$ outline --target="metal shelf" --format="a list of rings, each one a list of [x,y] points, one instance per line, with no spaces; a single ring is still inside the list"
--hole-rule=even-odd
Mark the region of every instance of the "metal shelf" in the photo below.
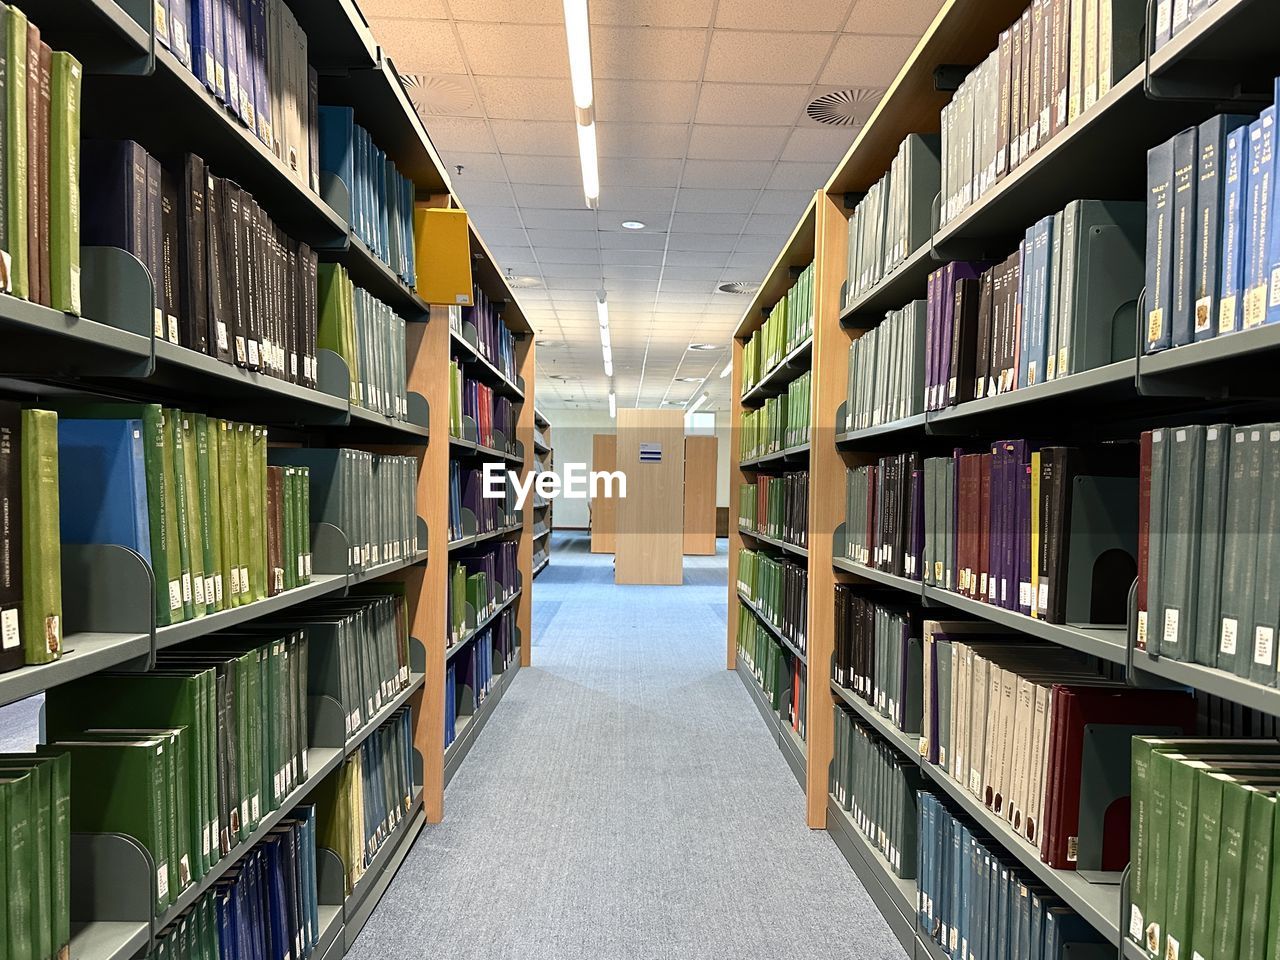
[[[1232,333],[1142,356],[1137,361],[1138,384],[1144,393],[1155,394],[1193,395],[1211,399],[1274,395],[1276,391],[1275,378],[1276,361],[1280,356],[1280,325],[1267,325],[1250,330]]]
[[[483,457],[515,463],[523,463],[523,455],[507,452],[462,438],[450,436],[449,443],[451,450],[459,451],[463,454]]]
[[[778,627],[774,625],[754,602],[747,598],[740,588],[737,593],[739,601],[753,613],[756,617],[781,644],[785,647],[802,663],[807,664],[806,655],[793,641],[785,636]]]
[[[446,651],[446,662],[450,660],[496,619],[501,612],[509,607],[522,594],[522,589],[518,588],[515,592],[500,603],[496,608],[477,623],[475,627],[455,643],[448,647]]]
[[[426,561],[428,557],[427,549],[417,550],[411,559],[388,562],[375,566],[363,571],[354,572],[348,575],[348,586],[371,581],[391,573],[396,572]]]
[[[520,667],[519,653],[517,651],[512,661],[497,677],[494,688],[471,716],[457,718],[454,741],[445,749],[444,762],[444,775],[446,787],[462,764],[482,729],[486,724]]]
[[[753,469],[763,467],[768,465],[792,460],[807,459],[812,445],[808,442],[786,448],[774,453],[740,461],[739,469]]]
[[[784,540],[774,538],[739,525],[739,532],[760,542],[807,559],[810,554],[806,548],[790,543]]]
[[[356,883],[343,904],[343,925],[342,936],[345,948],[349,950],[395,875],[425,822],[423,811],[423,790],[419,786],[404,817],[377,851],[371,863]]]
[[[320,257],[327,262],[339,262],[344,266],[356,287],[362,288],[393,309],[408,322],[426,322],[429,318],[431,307],[361,240],[352,232],[345,248],[319,250]]]
[[[131,960],[147,946],[149,938],[149,928],[145,922],[124,922],[98,921],[87,923],[71,923],[70,960]]]
[[[523,524],[516,524],[484,533],[480,533],[454,541],[449,541],[448,548],[449,552],[460,550],[478,543],[504,536],[522,529]]]
[[[504,374],[474,346],[455,330],[450,330],[452,350],[462,355],[462,362],[479,369],[480,378],[496,388],[498,393],[505,395],[518,402],[524,402],[524,390]]]
[[[149,634],[75,633],[63,636],[63,657],[48,664],[28,665],[0,674],[0,706],[21,700],[48,689],[101,671],[120,667],[132,661],[148,661],[151,655],[151,638]]]
[[[828,793],[827,816],[827,831],[850,865],[898,940],[910,954],[914,952],[917,935],[916,911],[917,885],[915,881],[897,878],[883,854],[860,832],[849,813]]]
[[[142,75],[150,72],[153,64],[151,53],[152,44],[149,27],[150,19],[149,4],[144,0],[66,0],[52,4],[44,0],[18,0],[17,4],[40,29],[43,40],[56,50],[68,50],[80,59],[87,73],[94,75],[109,73]]]
[[[812,335],[790,350],[768,373],[763,375],[759,381],[742,394],[740,402],[745,406],[785,393],[791,383],[811,368],[813,340]]]
[[[532,573],[532,578],[536,578],[541,572],[549,566],[551,557],[547,556],[535,567]]]
[[[879,440],[890,435],[913,433],[924,433],[926,424],[926,415],[922,413],[905,418],[865,428],[850,430],[836,435],[835,440],[837,447],[850,446],[869,440]]]
[[[889,311],[899,309],[913,300],[922,299],[926,293],[928,275],[943,265],[933,259],[930,243],[925,243],[903,261],[871,288],[845,306],[839,317],[841,325],[847,328],[867,329],[878,325]]]
[[[923,597],[923,588],[921,582],[865,566],[841,557],[833,556],[832,563],[834,568],[847,572],[877,583],[894,588],[909,594],[913,594],[918,599]]]
[[[919,751],[920,737],[905,733],[893,724],[868,703],[852,691],[840,686],[832,678],[829,682],[832,693],[839,701],[853,710],[884,739],[894,746],[901,754],[912,761],[915,765],[923,767],[928,765],[921,756]]]
[[[1132,665],[1135,670],[1220,697],[1248,708],[1255,709],[1274,716],[1280,716],[1280,689],[1265,686],[1216,668],[1194,663],[1178,661],[1165,657],[1152,657],[1143,652],[1134,651]]]
[[[753,702],[761,714],[775,742],[802,789],[806,789],[807,769],[806,750],[803,744],[768,701],[765,694],[740,657],[734,669],[746,687]]]
[[[288,609],[316,598],[347,589],[348,577],[343,574],[314,574],[309,583],[262,600],[173,624],[156,628],[156,649],[162,649]]]
[[[1271,102],[1270,82],[1275,72],[1272,68],[1280,53],[1275,30],[1275,7],[1269,0],[1218,0],[1150,56],[1149,68],[1151,88],[1159,96],[1215,97],[1225,101],[1240,98],[1246,85],[1262,101]]]

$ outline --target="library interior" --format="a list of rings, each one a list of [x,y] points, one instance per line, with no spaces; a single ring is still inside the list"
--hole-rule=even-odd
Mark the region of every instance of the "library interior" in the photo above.
[[[464,956],[480,960],[741,960],[1280,960],[1280,5],[1267,0],[0,0],[0,837],[0,960],[363,960]]]

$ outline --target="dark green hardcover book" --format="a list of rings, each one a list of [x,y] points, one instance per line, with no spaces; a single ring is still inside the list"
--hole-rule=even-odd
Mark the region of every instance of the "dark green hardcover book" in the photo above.
[[[50,411],[29,409],[22,412],[21,442],[22,446],[22,580],[23,584],[22,623],[24,655],[27,664],[50,663],[62,655],[61,552],[57,442],[57,414]]]
[[[220,433],[219,421],[198,414],[197,419],[198,428],[202,431],[201,442],[207,464],[207,481],[202,475],[202,480],[207,486],[209,563],[206,594],[212,596],[213,610],[220,611],[230,608],[225,593],[222,500],[222,476],[218,438]]]
[[[183,614],[181,620],[191,620],[194,616],[194,596],[192,588],[191,542],[190,535],[192,513],[186,476],[186,462],[181,412],[176,410],[166,410],[165,433],[167,466],[173,479],[173,488],[175,492],[175,519],[177,531],[176,539],[181,570],[180,586]]]
[[[63,51],[53,51],[51,58],[51,102],[48,193],[50,200],[49,250],[50,262],[50,305],[55,309],[77,315],[81,313],[80,276],[80,214],[79,210],[80,110],[82,66],[72,55]]]
[[[179,421],[182,437],[183,479],[185,487],[188,546],[191,572],[191,594],[194,617],[204,617],[209,611],[205,594],[205,550],[203,533],[205,528],[205,506],[202,501],[199,466],[198,441],[194,413],[181,411],[176,414]]]
[[[22,513],[21,498],[23,481],[21,432],[22,412],[18,402],[0,401],[0,516],[0,672],[16,669],[24,664],[25,656],[21,638],[22,564]],[[5,19],[0,10],[0,31]]]
[[[1265,686],[1276,686],[1276,634],[1280,627],[1280,481],[1280,423],[1262,424],[1262,481],[1260,488],[1259,518],[1251,623],[1247,642],[1251,650],[1248,678]]]
[[[33,926],[35,922],[35,850],[33,798],[37,776],[33,770],[14,770],[0,776],[0,804],[6,823],[5,863],[6,902],[6,938],[7,956],[13,960],[36,960]]]
[[[1248,633],[1252,618],[1257,553],[1260,536],[1258,528],[1262,485],[1262,426],[1237,427],[1232,433],[1221,583],[1220,612],[1221,617],[1217,667],[1243,677],[1248,677],[1252,651],[1251,638]]]
[[[217,423],[217,440],[220,484],[218,489],[220,514],[222,527],[222,574],[224,589],[224,607],[229,609],[240,605],[238,557],[238,537],[239,505],[236,496],[237,473],[234,425],[220,419]]]
[[[267,597],[267,539],[266,535],[267,507],[266,500],[267,432],[265,428],[256,426],[252,430],[249,457],[250,499],[248,512],[252,550],[251,561],[251,576],[252,598],[257,601]]]
[[[237,590],[241,605],[252,602],[253,598],[250,583],[250,560],[253,542],[249,514],[249,506],[251,502],[251,480],[249,458],[249,426],[238,422],[234,427],[235,483],[238,516],[237,523],[237,555],[238,585]]]
[[[1193,643],[1194,662],[1208,666],[1216,666],[1220,626],[1220,601],[1227,486],[1231,449],[1230,439],[1232,428],[1230,424],[1215,424],[1206,428],[1205,443],[1204,479],[1201,512],[1197,610]]]
[[[7,29],[5,67],[6,121],[4,151],[6,155],[6,209],[0,213],[6,220],[6,251],[9,259],[8,286],[6,292],[25,299],[29,296],[28,244],[29,240],[28,220],[30,204],[28,177],[29,160],[28,123],[28,42],[29,22],[22,12],[10,4],[4,12]]]
[[[1199,424],[1166,430],[1162,446],[1166,446],[1165,501],[1161,574],[1161,641],[1159,649],[1160,654],[1183,662],[1191,659],[1191,639],[1196,617],[1201,516],[1206,430]],[[1153,469],[1153,500],[1155,487],[1155,473]],[[1153,435],[1153,464],[1155,459],[1155,444]]]
[[[1147,603],[1148,614],[1147,629],[1148,649],[1160,649],[1163,635],[1164,617],[1163,591],[1165,574],[1163,564],[1166,525],[1169,451],[1170,444],[1168,429],[1152,429],[1151,434],[1151,481],[1150,486]]]
[[[197,459],[197,475],[200,510],[200,534],[203,551],[203,589],[206,612],[211,613],[222,610],[220,594],[216,586],[219,550],[214,548],[217,528],[212,484],[215,467],[211,462],[207,416],[203,414],[191,414]]]
[[[1240,957],[1266,957],[1273,860],[1272,851],[1276,804],[1276,797],[1273,787],[1271,791],[1250,794],[1244,857],[1244,874],[1241,905]]]

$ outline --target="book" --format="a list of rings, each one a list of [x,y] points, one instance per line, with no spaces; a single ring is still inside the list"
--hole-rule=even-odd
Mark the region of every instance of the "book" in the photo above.
[[[146,453],[142,420],[78,420],[65,418],[58,421],[58,448],[61,514],[61,539],[63,543],[120,544],[138,553],[148,564],[152,563],[150,525],[148,507]]]
[[[23,549],[22,495],[24,482],[22,456],[22,412],[17,402],[7,401],[0,403],[0,530],[0,672],[16,669],[25,663],[25,655],[22,641]]]
[[[58,659],[62,654],[61,545],[59,530],[59,488],[57,414],[47,410],[25,409],[21,413],[22,597],[21,627],[26,664],[42,664]]]
[[[1234,131],[1248,124],[1250,118],[1242,115],[1218,115],[1202,123],[1198,132],[1199,152],[1196,189],[1196,252],[1193,291],[1194,300],[1193,339],[1197,341],[1212,338],[1217,331],[1220,309],[1218,298],[1223,267],[1228,254],[1225,248],[1226,182],[1232,173],[1228,166],[1229,139]],[[1237,156],[1234,171],[1234,183],[1238,183],[1239,169]],[[1239,216],[1237,199],[1235,215]]]
[[[1167,348],[1172,345],[1170,302],[1172,294],[1172,260],[1174,227],[1174,146],[1172,140],[1148,151],[1147,172],[1148,199],[1146,257],[1146,328],[1144,338],[1145,349],[1148,353]]]
[[[1196,242],[1197,234],[1196,224],[1199,146],[1197,127],[1191,127],[1178,134],[1173,140],[1173,199],[1169,228],[1171,232],[1169,314],[1167,321],[1171,329],[1172,346],[1181,346],[1194,340],[1194,266],[1197,256]]]
[[[63,51],[53,51],[51,57],[51,109],[49,143],[49,180],[46,195],[49,199],[49,269],[47,277],[49,286],[49,306],[78,316],[81,312],[80,251],[80,115],[82,65],[72,55]]]
[[[4,291],[24,299],[29,299],[29,214],[31,187],[29,183],[28,90],[28,41],[29,23],[25,15],[15,6],[9,5],[4,9],[6,54],[5,60],[6,104],[5,173],[5,248],[7,272],[5,278]]]

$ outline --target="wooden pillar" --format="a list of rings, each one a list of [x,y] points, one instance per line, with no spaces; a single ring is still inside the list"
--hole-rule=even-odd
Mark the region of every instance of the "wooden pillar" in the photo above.
[[[526,500],[522,513],[522,526],[518,541],[518,566],[522,583],[522,594],[517,603],[517,626],[520,632],[520,665],[526,667],[531,665],[531,644],[533,589],[533,555],[534,497],[530,496]],[[523,446],[524,460],[521,469],[522,479],[536,470],[534,445],[535,415],[535,341],[531,332],[518,339],[516,344],[517,372],[524,382],[524,399],[517,416],[517,438]]]
[[[728,599],[726,668],[733,671],[736,667],[736,641],[738,630],[739,605],[737,582],[738,578],[739,552],[744,543],[739,527],[741,484],[749,482],[749,474],[740,468],[741,452],[741,398],[743,378],[743,359],[744,341],[735,336],[731,342],[732,360],[730,417],[730,449],[728,537]]]

